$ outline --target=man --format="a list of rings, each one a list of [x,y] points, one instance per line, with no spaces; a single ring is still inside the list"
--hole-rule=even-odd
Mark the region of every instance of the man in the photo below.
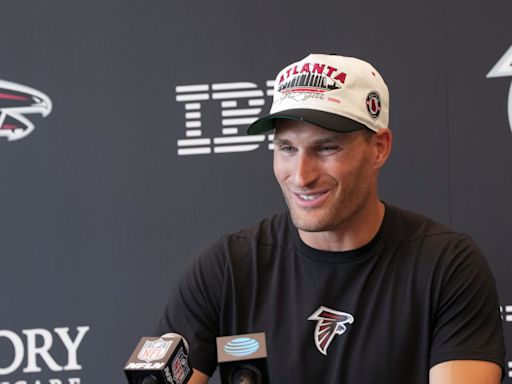
[[[388,127],[389,98],[387,86],[375,68],[361,60],[341,56],[313,54],[284,68],[276,77],[272,112],[249,127],[248,134],[260,134],[274,129],[274,171],[290,211],[263,221],[257,227],[226,236],[202,251],[182,281],[161,322],[160,334],[170,331],[181,333],[189,340],[195,372],[191,383],[206,383],[216,366],[215,337],[257,332],[266,332],[270,375],[273,383],[305,383],[496,384],[504,373],[504,344],[494,279],[481,252],[472,240],[424,217],[384,203],[378,197],[377,184],[378,174],[391,150],[392,135]]]

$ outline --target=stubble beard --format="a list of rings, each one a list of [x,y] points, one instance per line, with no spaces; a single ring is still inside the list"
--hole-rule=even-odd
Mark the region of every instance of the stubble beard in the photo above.
[[[364,184],[365,188],[351,188],[348,190],[342,190],[338,196],[332,196],[335,200],[327,206],[323,206],[316,208],[306,208],[297,207],[294,203],[294,197],[291,192],[288,193],[283,185],[283,194],[288,207],[289,208],[292,221],[299,230],[306,232],[321,232],[339,230],[350,227],[359,214],[368,206],[372,196],[372,189],[370,185]]]
[[[296,207],[288,201],[288,197],[285,197],[289,208],[292,220],[297,229],[306,232],[319,232],[332,231],[350,226],[350,222],[362,211],[367,204],[369,198],[358,199],[360,201],[342,201],[338,202],[332,206],[326,207],[307,209]]]

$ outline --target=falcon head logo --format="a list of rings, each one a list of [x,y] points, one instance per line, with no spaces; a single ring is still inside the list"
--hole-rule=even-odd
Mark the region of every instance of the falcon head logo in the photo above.
[[[10,141],[18,140],[23,138],[30,134],[35,128],[34,124],[28,119],[26,115],[33,114],[41,114],[44,118],[52,111],[52,103],[49,97],[43,93],[35,89],[22,85],[2,80],[0,80],[0,137],[6,137]]]
[[[512,76],[512,45],[494,66],[487,75],[486,78],[490,78],[507,77]],[[509,92],[508,105],[508,112],[509,124],[512,131],[512,83],[511,83]]]
[[[354,318],[351,314],[333,310],[327,307],[321,306],[307,319],[318,321],[315,327],[314,338],[317,349],[323,354],[327,356],[327,350],[335,335],[342,335],[347,329],[346,324],[351,324],[354,322]]]

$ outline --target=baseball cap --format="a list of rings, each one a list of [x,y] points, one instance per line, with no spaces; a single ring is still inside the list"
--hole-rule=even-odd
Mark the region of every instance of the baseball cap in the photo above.
[[[305,121],[327,129],[342,132],[348,132],[366,128],[378,133],[379,129],[388,127],[389,117],[389,91],[382,77],[372,65],[360,59],[331,54],[311,54],[303,59],[287,66],[278,73],[274,83],[273,103],[269,115],[262,117],[251,124],[247,130],[250,135],[263,133],[274,129],[274,119],[291,119]]]

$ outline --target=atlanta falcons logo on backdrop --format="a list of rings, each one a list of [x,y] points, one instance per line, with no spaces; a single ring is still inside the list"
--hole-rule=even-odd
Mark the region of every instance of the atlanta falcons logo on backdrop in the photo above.
[[[327,350],[335,335],[342,335],[347,329],[345,324],[351,324],[354,322],[354,318],[351,314],[333,310],[326,307],[322,306],[316,310],[308,319],[318,321],[315,327],[314,338],[317,349],[323,354],[327,356]]]
[[[487,75],[486,78],[508,77],[512,76],[512,45],[494,66],[491,70]],[[510,85],[508,100],[508,115],[510,128],[512,131],[512,82]]]
[[[25,115],[38,113],[45,117],[52,111],[52,103],[49,97],[43,93],[35,89],[22,85],[2,80],[0,80],[0,136],[6,137],[10,141],[22,139],[31,133],[35,129],[34,124]]]

